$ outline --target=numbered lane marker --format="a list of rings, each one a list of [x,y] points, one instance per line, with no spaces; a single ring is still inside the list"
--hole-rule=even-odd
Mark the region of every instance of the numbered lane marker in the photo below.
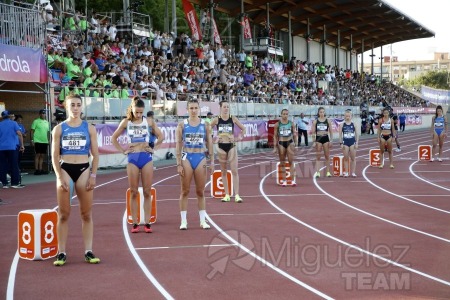
[[[418,148],[418,161],[431,161],[432,147],[431,145],[419,145]]]
[[[284,176],[282,168],[280,162],[278,162],[276,166],[277,170],[276,175],[276,183],[279,185],[281,185],[285,177],[286,179],[286,185],[293,185],[293,180],[295,180],[292,176],[291,167],[289,163],[290,162],[284,162],[285,164],[285,168],[286,176]],[[295,162],[293,167],[295,168]]]
[[[58,252],[58,244],[56,227],[57,227],[58,216],[56,211],[47,209],[39,209],[35,210],[27,210],[19,212],[18,219],[18,249],[19,257],[31,260],[40,260],[55,257]]]
[[[380,149],[370,149],[369,154],[369,165],[375,167],[376,167],[380,166],[383,162],[383,157],[381,154],[381,153]]]
[[[334,156],[332,161],[333,165],[333,176],[343,176],[344,171],[344,156]],[[348,161],[346,171],[348,173],[350,173],[350,158],[348,158]]]
[[[222,175],[220,170],[215,170],[211,176],[211,196],[215,198],[222,198],[226,195],[225,190],[222,178]],[[233,178],[232,174],[230,170],[227,171],[228,195],[232,196],[233,194]]]
[[[143,188],[139,186],[138,191],[138,197],[137,195],[138,207],[137,218],[140,225],[143,225],[147,223],[145,219],[144,201]],[[157,215],[156,189],[152,187],[151,190],[151,199],[150,214],[150,218],[149,223],[154,224],[152,223],[156,223]],[[133,223],[131,212],[131,191],[128,187],[126,194],[126,202],[127,222],[129,225]]]

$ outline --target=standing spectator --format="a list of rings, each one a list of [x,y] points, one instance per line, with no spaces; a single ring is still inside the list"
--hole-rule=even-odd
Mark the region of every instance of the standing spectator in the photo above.
[[[403,112],[402,112],[399,117],[400,127],[400,131],[404,132],[405,131],[406,119],[407,117],[405,113]]]
[[[8,170],[11,170],[11,188],[23,188],[24,186],[20,184],[20,173],[18,165],[17,137],[19,137],[20,151],[24,151],[23,137],[18,124],[10,119],[9,115],[11,114],[6,110],[1,113],[0,132],[0,180],[2,183],[4,189],[8,188],[6,175],[7,175]]]
[[[301,113],[300,116],[297,121],[298,133],[298,145],[296,146],[300,147],[301,143],[301,139],[302,135],[304,136],[305,144],[305,146],[308,146],[308,135],[307,126],[309,123],[309,121],[305,118],[304,113]]]
[[[367,133],[372,135],[374,134],[374,130],[373,126],[375,122],[375,119],[372,113],[370,112],[369,111],[368,118],[368,122],[369,128]]]
[[[15,116],[15,120],[17,123],[19,127],[22,134],[22,137],[25,137],[27,133],[27,131],[25,127],[22,122],[23,122],[23,118],[22,115],[19,114]],[[20,148],[20,137],[18,140],[17,149],[19,150],[18,153],[18,163],[20,173],[21,171],[21,166],[20,168],[21,161],[23,154],[24,151],[21,151]]]
[[[34,120],[31,126],[31,145],[34,146],[35,152],[35,170],[34,175],[48,174],[48,171],[43,169],[43,163],[48,150],[49,142],[50,125],[46,118],[46,110],[43,109],[39,111],[39,117]]]

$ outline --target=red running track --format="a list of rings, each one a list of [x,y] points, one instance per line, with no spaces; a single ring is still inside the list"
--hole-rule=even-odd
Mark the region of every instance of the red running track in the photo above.
[[[301,149],[297,153],[297,187],[280,187],[275,184],[274,169],[276,158],[270,151],[240,155],[239,168],[243,204],[223,203],[216,199],[207,198],[207,209],[212,229],[207,231],[200,229],[195,198],[189,200],[188,216],[189,230],[179,231],[179,180],[174,166],[158,168],[155,173],[158,204],[158,217],[153,234],[142,233],[131,235],[124,219],[126,180],[125,170],[99,174],[95,196],[94,217],[95,227],[94,252],[103,260],[98,266],[84,263],[78,206],[73,206],[67,251],[68,261],[65,266],[57,268],[52,265],[52,259],[44,261],[28,261],[15,258],[17,243],[17,213],[24,209],[53,208],[55,204],[54,182],[35,184],[21,190],[1,190],[5,204],[0,206],[0,227],[2,234],[0,245],[0,293],[8,299],[124,299],[212,299],[307,299],[334,298],[341,299],[450,298],[450,228],[450,195],[449,156],[447,151],[443,162],[417,162],[417,145],[430,143],[429,130],[405,133],[401,135],[402,152],[395,154],[395,170],[368,167],[368,150],[376,147],[376,137],[367,135],[360,142],[357,164],[357,178],[312,178],[314,151]],[[340,149],[333,149],[331,154],[340,154]]]

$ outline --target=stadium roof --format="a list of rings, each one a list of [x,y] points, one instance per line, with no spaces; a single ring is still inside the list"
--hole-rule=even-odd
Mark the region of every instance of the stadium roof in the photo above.
[[[323,37],[323,26],[325,25],[327,37],[326,41],[330,44],[336,46],[337,42],[337,31],[340,30],[341,42],[341,48],[350,49],[350,34],[353,38],[353,48],[357,53],[361,53],[362,39],[364,39],[364,51],[370,50],[373,44],[374,48],[384,45],[408,40],[433,37],[435,33],[405,14],[386,3],[380,0],[286,0],[278,1],[256,0],[244,0],[244,9],[251,22],[265,25],[267,12],[265,3],[270,2],[269,11],[269,21],[276,30],[288,31],[288,12],[291,11],[292,25],[292,35],[306,37],[308,17],[310,24],[310,32],[315,40],[320,41]],[[216,9],[232,16],[239,16],[241,0],[213,0],[218,5]],[[209,0],[191,0],[191,2],[198,4],[202,7],[208,7]]]

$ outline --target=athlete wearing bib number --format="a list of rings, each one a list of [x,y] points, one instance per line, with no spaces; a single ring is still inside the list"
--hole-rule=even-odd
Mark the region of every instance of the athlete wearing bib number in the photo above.
[[[447,118],[443,113],[443,109],[441,105],[437,105],[435,116],[433,116],[431,125],[432,145],[433,145],[432,150],[433,158],[432,156],[431,161],[434,161],[434,157],[436,154],[436,149],[439,144],[438,158],[436,159],[440,162],[442,161],[442,157],[443,149],[444,142],[447,136],[448,128],[448,122]]]
[[[349,164],[349,158],[352,177],[356,177],[357,176],[355,172],[356,168],[356,151],[358,147],[359,133],[357,132],[357,128],[352,121],[352,114],[351,110],[346,110],[344,116],[344,121],[339,126],[339,138],[341,147],[342,147],[344,159],[343,162],[343,177],[348,177],[350,172],[351,171],[347,169]]]
[[[188,119],[182,121],[178,124],[176,132],[176,149],[177,171],[180,176],[181,188],[179,204],[181,220],[180,230],[187,230],[187,208],[189,192],[192,179],[194,178],[196,189],[198,207],[199,211],[200,225],[201,229],[209,229],[210,225],[206,221],[206,208],[204,193],[207,175],[206,166],[205,146],[211,154],[212,153],[211,126],[199,117],[200,111],[198,100],[190,100],[187,109],[189,115]],[[214,170],[214,155],[210,155],[212,161],[210,162],[211,174]]]
[[[93,233],[92,208],[93,196],[93,190],[95,186],[99,157],[96,129],[80,118],[82,111],[82,101],[80,97],[76,95],[69,95],[64,102],[68,117],[66,121],[55,126],[52,132],[52,162],[57,180],[58,222],[57,226],[58,244],[58,254],[54,266],[61,266],[65,264],[66,260],[66,245],[68,234],[68,221],[71,209],[70,200],[70,181],[73,181],[76,193],[79,200],[80,212],[82,223],[82,232],[85,250],[85,261],[94,264],[99,263],[100,259],[95,256],[92,251]]]
[[[217,153],[221,169],[222,180],[225,191],[228,191],[228,181],[227,179],[228,165],[231,170],[236,203],[242,203],[243,200],[240,196],[238,166],[238,154],[236,144],[237,141],[241,141],[243,139],[245,132],[245,128],[238,118],[230,114],[230,110],[229,103],[225,101],[221,101],[219,104],[220,108],[220,113],[218,117],[214,118],[211,122],[211,127],[217,126],[217,136],[213,143],[218,143]],[[221,200],[223,202],[230,202],[231,198],[227,193]],[[236,138],[235,136],[235,126],[239,127],[241,132]]]
[[[294,167],[294,159],[295,145],[297,145],[298,134],[297,131],[297,126],[292,122],[288,120],[289,116],[289,112],[286,108],[281,111],[281,118],[278,123],[275,124],[274,131],[274,142],[275,146],[274,152],[278,153],[280,164],[282,171],[282,176],[286,174],[285,166],[286,156],[291,167],[292,177],[292,186],[296,186],[296,171]],[[281,177],[281,186],[287,186],[286,178],[283,180]]]
[[[390,117],[390,112],[388,108],[384,108],[382,113],[382,117],[378,121],[379,126],[378,135],[378,141],[381,153],[381,163],[379,167],[380,169],[384,167],[384,155],[385,149],[386,147],[389,154],[390,168],[393,169],[394,167],[393,161],[392,144],[392,139],[396,134],[396,132],[393,120]]]
[[[145,102],[138,97],[134,97],[130,105],[127,110],[126,118],[121,121],[118,127],[112,136],[112,142],[115,148],[122,153],[127,156],[128,163],[127,166],[127,171],[130,194],[132,224],[131,233],[139,233],[138,216],[138,205],[137,198],[139,194],[138,190],[140,181],[142,182],[144,201],[145,222],[144,231],[151,234],[152,230],[150,223],[151,203],[151,191],[153,179],[153,153],[160,145],[164,139],[163,134],[153,119],[143,117],[143,113],[145,108]],[[117,140],[125,130],[129,142],[124,150]],[[151,134],[154,134],[158,139],[154,147],[149,147],[149,139]]]
[[[312,128],[312,133],[314,141],[313,145],[316,149],[316,172],[313,176],[317,178],[320,177],[320,163],[321,153],[323,149],[325,159],[326,169],[326,176],[331,178],[330,167],[330,160],[329,155],[333,137],[332,134],[332,126],[330,121],[327,117],[326,119],[325,110],[323,107],[319,107],[317,117],[317,119],[313,121]]]

